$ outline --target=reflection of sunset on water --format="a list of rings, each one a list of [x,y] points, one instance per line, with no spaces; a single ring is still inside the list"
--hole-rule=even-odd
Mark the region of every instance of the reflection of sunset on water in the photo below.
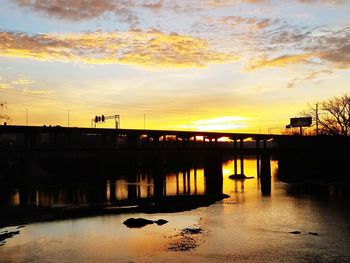
[[[63,185],[47,188],[40,184],[30,189],[14,189],[8,197],[12,206],[33,205],[50,208],[65,205],[87,205],[101,203],[111,207],[135,207],[146,200],[156,203],[158,198],[168,199],[182,197],[181,202],[190,202],[191,198],[205,197],[209,195],[223,193],[230,196],[209,206],[204,206],[184,212],[143,214],[136,210],[129,214],[106,215],[44,223],[29,224],[15,237],[9,240],[0,250],[5,259],[14,259],[20,262],[25,261],[28,255],[36,262],[41,262],[43,257],[55,255],[55,259],[60,261],[87,262],[91,261],[116,262],[127,260],[138,262],[151,262],[155,257],[157,261],[178,262],[205,262],[222,261],[223,255],[216,251],[226,251],[229,255],[223,262],[230,262],[238,257],[247,258],[247,262],[254,261],[256,254],[268,252],[275,258],[279,258],[290,251],[299,251],[304,247],[304,243],[313,242],[312,253],[328,255],[329,251],[323,249],[331,242],[343,251],[347,251],[348,245],[338,239],[347,240],[346,231],[339,231],[347,221],[342,212],[329,206],[329,210],[322,210],[323,205],[308,195],[300,196],[292,191],[289,185],[280,182],[276,179],[278,166],[276,160],[271,160],[271,192],[265,196],[263,192],[263,180],[258,178],[258,170],[256,156],[238,156],[236,173],[241,174],[241,157],[246,176],[255,178],[233,180],[228,177],[236,172],[234,157],[222,163],[218,162],[205,163],[202,167],[184,165],[175,170],[164,171],[160,169],[144,172],[136,172],[127,176],[119,175],[89,184]],[[169,222],[161,226],[153,224],[137,229],[127,228],[122,222],[131,217],[142,217],[151,220],[165,219]],[[168,250],[175,243],[180,241],[180,247],[184,241],[194,242],[195,249],[185,252]],[[182,230],[188,228],[202,228],[203,234],[184,237]],[[303,242],[293,238],[289,232],[298,228],[303,234]],[[328,233],[323,239],[307,234],[309,232]],[[330,230],[328,218],[332,218],[333,225]],[[67,251],[76,251],[74,258]],[[221,185],[220,180],[221,174],[223,179]],[[32,252],[40,250],[40,254]]]
[[[250,179],[238,180],[239,179],[234,180],[229,178],[230,175],[234,174],[234,167],[235,163],[234,160],[229,160],[223,163],[223,192],[231,196],[230,200],[225,200],[229,202],[235,201],[236,202],[245,202],[247,198],[257,197],[261,196],[256,190],[260,191],[260,183],[258,177],[258,172],[257,161],[255,157],[251,156],[252,157],[245,157],[243,161],[244,170],[244,174],[248,177],[255,177]],[[277,162],[271,159],[271,176],[275,177],[277,168]],[[237,166],[238,164],[237,170],[240,171],[240,160],[237,160]]]
[[[161,194],[163,196],[201,195],[208,194],[206,191],[212,191],[211,187],[213,183],[210,178],[221,176],[218,174],[212,174],[217,171],[208,170],[205,176],[205,168],[198,168],[188,167],[175,171],[169,171],[162,175],[157,175],[150,173],[140,173],[127,177],[112,178],[90,185],[83,183],[76,183],[68,185],[62,184],[55,185],[48,188],[44,185],[39,185],[32,189],[15,189],[9,198],[9,202],[12,206],[25,205],[33,205],[41,207],[79,206],[89,204],[90,202],[116,206],[121,201],[120,205],[124,205],[131,201],[132,202],[143,199],[153,198],[155,195],[155,177],[163,176],[164,178],[159,181],[163,190]],[[229,160],[223,163],[222,167],[223,183],[222,189],[224,193],[240,197],[245,192],[244,196],[249,196],[249,190],[261,187],[257,178],[257,160],[253,157],[243,158],[244,175],[256,177],[254,179],[238,180],[234,180],[227,178],[235,172],[234,166],[235,164],[234,160]],[[241,156],[237,156],[237,172],[241,173]],[[271,160],[272,174],[276,175],[277,163]],[[221,187],[219,184],[211,194],[219,194]]]
[[[204,169],[189,169],[189,170],[181,172],[174,173],[170,173],[166,175],[166,196],[181,195],[200,195],[204,194]]]

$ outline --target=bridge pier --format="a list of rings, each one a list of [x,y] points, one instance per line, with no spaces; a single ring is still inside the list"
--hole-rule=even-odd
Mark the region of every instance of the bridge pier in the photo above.
[[[265,196],[269,196],[271,193],[271,172],[270,155],[268,154],[262,154],[261,157],[260,172],[261,190],[263,195]]]
[[[166,195],[165,172],[163,167],[157,166],[153,171],[154,192],[154,196],[156,199],[160,199]]]
[[[235,153],[234,158],[234,174],[237,175],[238,170],[237,166],[238,166],[237,160],[237,156]]]
[[[111,202],[112,203],[116,201],[116,183],[114,182],[109,181],[109,183],[107,183],[107,187],[109,187],[109,196],[107,196],[107,201]]]
[[[211,154],[211,156],[208,156],[209,160],[205,164],[204,168],[205,186],[205,193],[209,195],[218,194],[222,194],[223,182],[222,162],[222,158],[221,155],[217,154]]]
[[[244,175],[244,155],[241,154],[239,157],[240,165],[240,174],[243,175]],[[238,175],[238,156],[236,153],[234,156],[234,175]]]

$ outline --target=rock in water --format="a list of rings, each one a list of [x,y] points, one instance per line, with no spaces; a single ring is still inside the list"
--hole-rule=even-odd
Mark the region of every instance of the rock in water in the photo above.
[[[2,242],[9,238],[11,238],[15,235],[19,234],[21,232],[19,231],[11,231],[13,232],[3,231],[5,232],[1,232],[0,235],[0,242]]]
[[[289,233],[293,234],[301,234],[301,232],[299,231],[293,231]]]
[[[163,225],[167,223],[168,223],[168,221],[163,219],[160,219],[154,222],[158,225]]]
[[[155,222],[153,221],[142,218],[129,218],[123,222],[123,224],[130,228],[140,228],[145,226],[149,224],[153,224]]]

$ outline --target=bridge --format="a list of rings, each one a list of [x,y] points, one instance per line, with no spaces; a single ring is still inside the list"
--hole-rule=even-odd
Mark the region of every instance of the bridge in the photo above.
[[[343,136],[300,136],[265,134],[218,132],[158,130],[124,129],[77,128],[34,126],[0,126],[0,164],[4,171],[11,169],[6,167],[16,167],[16,173],[20,174],[23,167],[38,166],[47,166],[65,175],[73,167],[77,167],[75,171],[80,174],[89,173],[94,174],[102,169],[108,174],[118,169],[133,169],[141,165],[168,164],[172,162],[199,162],[212,167],[207,167],[208,174],[220,174],[223,156],[227,156],[234,159],[234,168],[235,174],[244,174],[244,168],[243,155],[255,155],[258,163],[257,168],[264,164],[269,166],[269,156],[273,155],[278,158],[281,174],[299,175],[301,176],[316,171],[328,178],[332,175],[342,175],[344,170],[339,163],[347,164],[350,160],[348,150],[350,146],[350,138]],[[321,165],[331,161],[335,164],[326,169]],[[81,171],[82,166],[85,170]]]
[[[45,149],[79,149],[83,150],[92,149],[118,150],[127,149],[132,150],[163,149],[205,149],[236,149],[243,150],[245,145],[249,149],[267,149],[268,141],[272,142],[278,138],[286,137],[282,135],[243,133],[217,132],[193,131],[153,130],[129,129],[83,128],[76,128],[37,126],[0,126],[0,145],[2,149],[32,150]]]

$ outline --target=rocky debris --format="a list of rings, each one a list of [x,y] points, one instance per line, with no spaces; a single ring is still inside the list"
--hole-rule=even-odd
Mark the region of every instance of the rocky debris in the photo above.
[[[315,236],[319,236],[319,233],[315,232],[307,232],[309,233],[305,233],[302,235],[307,235],[307,234]],[[302,234],[301,231],[295,230],[297,231],[288,232],[291,234]]]
[[[7,231],[3,231],[5,232],[1,232],[0,235],[0,242],[2,242],[9,238],[11,238],[15,235],[19,234],[21,232],[19,231],[13,231],[9,232]]]
[[[168,249],[171,251],[189,251],[195,249],[198,245],[195,239],[191,237],[185,236],[184,236],[177,242],[172,243]]]
[[[163,225],[167,223],[168,223],[168,221],[163,219],[158,219],[160,220],[153,221],[158,225]]]
[[[229,180],[230,179],[238,180],[251,179],[255,177],[249,177],[243,174],[233,174],[229,176]]]
[[[169,250],[172,251],[190,251],[198,247],[198,241],[196,237],[196,235],[204,233],[204,229],[200,228],[185,228],[181,230],[181,232],[176,236],[179,237],[178,240],[170,244]]]
[[[155,221],[145,219],[143,218],[129,218],[123,222],[123,224],[130,228],[140,228],[145,226],[149,224],[153,224],[154,222]]]
[[[181,234],[192,234],[190,235],[200,234],[204,232],[205,231],[201,228],[184,228],[183,230],[182,228]]]
[[[129,218],[123,222],[123,224],[130,228],[139,228],[143,227],[147,225],[156,223],[158,225],[163,225],[167,223],[168,223],[168,221],[163,219],[161,219],[154,221],[142,218]]]

